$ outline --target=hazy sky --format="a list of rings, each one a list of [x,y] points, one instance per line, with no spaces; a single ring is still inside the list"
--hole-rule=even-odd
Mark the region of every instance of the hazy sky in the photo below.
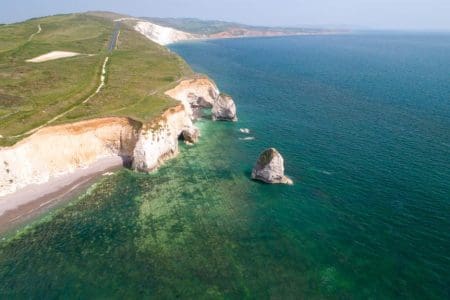
[[[185,17],[196,17],[206,19],[217,19],[259,25],[281,25],[285,26],[306,25],[347,25],[377,29],[395,29],[450,30],[450,0],[223,0],[219,1],[213,0],[130,0],[124,1],[106,0],[0,0],[1,5],[0,16],[0,23],[6,23],[15,22],[34,17],[60,13],[77,12],[91,10],[108,10],[138,16]]]

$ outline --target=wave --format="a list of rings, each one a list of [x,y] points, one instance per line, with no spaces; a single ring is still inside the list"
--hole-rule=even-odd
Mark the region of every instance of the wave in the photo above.
[[[239,138],[239,140],[245,140],[243,141],[253,140],[256,138],[254,137],[247,137],[243,138]]]
[[[313,171],[327,175],[332,175],[333,173],[333,172],[325,170],[313,168],[310,169]]]

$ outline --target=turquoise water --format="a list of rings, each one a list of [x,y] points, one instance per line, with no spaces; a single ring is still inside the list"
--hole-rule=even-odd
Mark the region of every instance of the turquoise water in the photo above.
[[[84,195],[13,237],[3,240],[0,249],[0,298],[92,298],[321,299],[449,299],[450,293],[450,35],[414,34],[367,34],[363,35],[224,40],[179,44],[171,48],[180,54],[198,71],[210,75],[224,91],[234,96],[238,109],[239,123],[215,123],[205,120],[200,123],[203,138],[197,146],[183,148],[179,157],[169,162],[156,173],[147,175],[124,170],[111,177],[104,177]],[[252,166],[261,150],[271,146],[275,147],[285,156],[286,172],[295,182],[295,186],[272,186],[249,181]],[[240,133],[239,128],[250,128],[250,135]]]

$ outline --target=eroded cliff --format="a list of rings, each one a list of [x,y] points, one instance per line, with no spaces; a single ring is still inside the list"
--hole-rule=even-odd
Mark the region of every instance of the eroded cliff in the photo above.
[[[182,81],[178,86],[166,93],[182,103],[167,110],[154,120],[144,123],[128,118],[113,117],[89,120],[76,123],[43,128],[31,136],[11,147],[0,148],[0,197],[13,193],[32,184],[42,184],[50,181],[55,178],[87,167],[102,159],[120,157],[133,168],[140,171],[151,171],[157,168],[163,161],[174,156],[178,153],[178,141],[181,136],[185,136],[189,133],[197,138],[198,130],[193,124],[194,117],[192,111],[197,106],[199,102],[212,104],[219,92],[214,82],[204,77],[198,77],[194,79]],[[194,138],[186,142],[193,142]]]
[[[126,160],[131,159],[139,134],[141,124],[128,118],[102,118],[70,124],[44,128],[31,136],[23,140],[14,146],[0,149],[0,196],[12,193],[30,184],[40,184],[48,181],[52,178],[85,167],[102,158],[113,156],[119,156]]]
[[[193,127],[191,117],[186,110],[184,105],[181,104],[168,110],[155,120],[147,124],[144,124],[139,133],[138,140],[133,152],[133,162],[132,167],[139,171],[153,171],[164,161],[175,156],[178,152],[178,140],[183,131]]]

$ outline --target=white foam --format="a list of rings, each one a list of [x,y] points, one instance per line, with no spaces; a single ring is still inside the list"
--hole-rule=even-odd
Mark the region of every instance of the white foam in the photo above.
[[[327,175],[332,175],[333,173],[329,171],[318,169],[314,168],[310,169],[313,170],[313,171]]]
[[[239,129],[241,133],[249,134],[250,132],[251,131],[247,128],[241,128]]]
[[[253,140],[256,138],[254,137],[247,137],[243,138],[239,138],[239,140],[250,141],[248,140]]]

